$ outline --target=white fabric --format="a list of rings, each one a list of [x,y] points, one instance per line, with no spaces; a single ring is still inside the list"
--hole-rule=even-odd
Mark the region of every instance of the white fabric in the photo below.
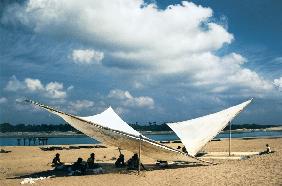
[[[217,123],[227,123],[247,105],[250,101],[243,103],[242,104],[220,112],[215,114],[209,115],[204,117],[189,121],[188,122],[188,128],[183,127],[183,132],[181,132],[182,124],[187,122],[183,122],[176,124],[169,124],[181,139],[188,150],[189,154],[186,154],[178,150],[144,137],[143,135],[140,140],[140,133],[136,131],[128,125],[110,108],[103,112],[103,113],[87,117],[80,117],[65,113],[45,105],[29,100],[25,101],[40,106],[48,111],[61,117],[72,126],[88,136],[108,145],[116,146],[130,151],[136,153],[138,152],[140,141],[141,140],[141,154],[157,160],[172,161],[193,161],[210,163],[192,156],[200,149],[200,148],[208,142],[207,139],[211,139],[214,137],[210,137],[211,132],[216,135],[217,132],[221,130],[224,126],[220,130]],[[216,124],[208,129],[209,132],[205,132],[206,121],[210,124]],[[191,122],[195,124],[199,123],[198,120],[202,120],[205,121],[203,126],[200,125],[196,126],[189,124]],[[190,139],[191,143],[193,148],[190,148]],[[193,135],[193,133],[198,133],[198,135]],[[193,141],[193,137],[198,140]],[[192,132],[189,132],[192,127]]]
[[[245,102],[216,113],[208,115],[194,119],[181,122],[173,123],[166,124],[175,132],[182,142],[187,150],[189,154],[194,156],[204,145],[212,139],[222,130],[226,127],[228,123],[248,105],[252,100],[250,100]]]
[[[120,131],[137,136],[142,135],[137,131],[135,130],[120,118],[114,111],[110,106],[108,109],[101,113],[96,115],[85,117],[78,117],[84,120],[92,122],[108,128]]]
[[[104,113],[99,114],[95,116],[85,117],[80,117],[65,113],[50,107],[34,101],[30,100],[25,101],[34,104],[47,110],[48,111],[61,117],[72,126],[78,130],[82,132],[88,136],[108,145],[118,147],[130,151],[134,153],[138,153],[139,149],[140,141],[140,136],[128,135],[126,134],[131,133],[139,134],[138,132],[136,133],[125,127],[127,131],[126,133],[110,129],[111,124],[107,123],[107,124],[103,123],[103,126],[95,122],[105,122],[114,121],[116,124],[118,121],[118,125],[122,123],[119,117],[114,119],[110,117],[116,115],[112,109],[108,110]],[[152,158],[156,160],[171,161],[181,161],[198,162],[211,163],[189,155],[160,143],[142,136],[141,141],[141,155],[146,156]],[[122,129],[115,126],[115,128],[120,130]],[[88,121],[84,120],[88,118]],[[89,120],[94,120],[90,122]]]

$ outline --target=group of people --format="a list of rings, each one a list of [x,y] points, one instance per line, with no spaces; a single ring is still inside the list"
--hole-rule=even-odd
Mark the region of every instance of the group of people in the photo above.
[[[82,174],[83,174],[88,170],[94,170],[101,167],[99,164],[95,163],[95,154],[91,153],[89,158],[88,158],[86,162],[80,157],[70,166],[66,166],[60,159],[60,155],[58,152],[53,159],[52,164],[53,167],[58,170],[62,170],[67,168],[67,170],[74,172],[78,172]],[[127,169],[132,170],[137,170],[139,166],[139,159],[138,154],[136,153],[126,162],[125,163],[125,158],[123,154],[120,152],[120,154],[118,158],[115,163],[115,166],[118,168],[127,167]],[[262,152],[260,152],[260,155],[264,154],[268,154],[272,152],[270,147],[267,143],[266,146],[266,150]],[[187,151],[185,147],[183,147],[182,150],[183,152],[187,153]],[[143,164],[141,163],[140,165],[146,170]],[[177,149],[182,149],[179,145]]]
[[[181,152],[187,153],[188,153],[188,152],[185,146],[184,146],[181,148],[181,146],[178,146],[177,149],[180,150],[181,149],[183,151]]]
[[[60,159],[60,155],[58,152],[53,159],[52,162],[52,166],[55,167],[55,170],[66,170],[70,171],[79,172],[83,174],[88,170],[100,168],[101,166],[97,163],[95,161],[95,154],[93,153],[91,153],[89,158],[88,158],[86,162],[80,157],[78,158],[76,162],[75,162],[71,165],[65,165]],[[139,158],[137,153],[136,153],[126,162],[125,163],[125,158],[123,154],[121,152],[118,158],[115,163],[115,165],[118,169],[119,168],[127,167],[127,169],[132,170],[137,170],[139,166]],[[144,170],[145,168],[142,163],[141,166],[142,166]]]
[[[126,162],[125,163],[124,155],[120,153],[119,158],[116,160],[115,165],[118,168],[127,167],[127,169],[132,170],[137,170],[139,166],[139,158],[137,153],[136,153]],[[142,168],[146,170],[143,164],[141,163]]]
[[[93,153],[91,153],[89,159],[88,157],[87,162],[83,161],[84,160],[80,157],[78,158],[76,162],[75,162],[70,166],[66,166],[63,162],[62,163],[60,159],[60,155],[58,152],[53,159],[52,162],[52,166],[56,168],[54,169],[61,170],[66,169],[70,171],[78,172],[82,173],[82,174],[86,172],[86,170],[99,168],[101,167],[99,164],[95,163],[95,154]]]

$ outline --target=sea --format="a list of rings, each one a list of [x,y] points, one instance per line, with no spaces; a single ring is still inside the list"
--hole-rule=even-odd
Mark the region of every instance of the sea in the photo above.
[[[70,136],[66,137],[48,137],[48,145],[64,145],[83,144],[99,144],[100,142],[94,139],[90,138],[86,136]],[[273,137],[282,137],[282,131],[244,131],[240,132],[236,131],[235,133],[232,133],[232,138],[254,138]],[[163,134],[145,134],[145,136],[154,140],[159,141],[172,141],[179,140],[178,136],[176,134],[172,133],[167,133]],[[17,146],[19,137],[15,138],[16,137],[0,137],[0,146]],[[220,139],[229,138],[229,133],[227,132],[223,132],[216,136],[215,139]],[[38,145],[38,142],[33,143],[31,140],[30,144],[31,146],[36,145]],[[23,145],[23,139],[22,138],[19,145]],[[29,145],[28,140],[26,140],[26,145]]]

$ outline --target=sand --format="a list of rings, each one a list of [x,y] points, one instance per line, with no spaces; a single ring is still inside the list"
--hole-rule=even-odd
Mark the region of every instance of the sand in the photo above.
[[[143,171],[138,176],[136,171],[128,171],[124,169],[114,169],[112,157],[118,157],[119,153],[116,147],[88,149],[80,149],[49,151],[42,151],[38,147],[1,147],[12,152],[0,154],[0,185],[19,185],[24,178],[31,177],[35,178],[41,176],[46,176],[54,174],[54,178],[36,181],[35,185],[106,185],[140,185],[144,186],[149,185],[282,185],[282,138],[276,139],[253,139],[249,140],[237,139],[232,140],[232,150],[238,152],[243,152],[250,151],[255,152],[264,150],[266,143],[270,144],[275,153],[264,155],[255,155],[245,160],[211,160],[218,163],[217,165],[204,166],[199,164],[191,164],[178,166],[172,165],[167,168],[159,168],[154,165],[154,160],[146,157],[142,157],[142,161],[149,170]],[[49,171],[51,168],[48,164],[57,152],[61,154],[61,160],[65,162],[74,162],[79,156],[86,160],[91,152],[95,152],[97,161],[103,166],[105,173],[96,175],[72,176],[68,176],[65,174]],[[221,141],[211,141],[204,149],[208,152],[224,152],[228,151],[228,139]],[[123,151],[127,160],[133,154],[129,152]],[[175,147],[179,145],[171,143],[167,145]]]

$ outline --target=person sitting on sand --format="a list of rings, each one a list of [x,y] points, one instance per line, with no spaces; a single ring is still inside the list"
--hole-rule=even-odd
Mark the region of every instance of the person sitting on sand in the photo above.
[[[270,147],[267,143],[266,145],[266,153],[271,153],[272,152]]]
[[[137,153],[135,153],[127,162],[127,164],[128,168],[126,169],[133,170],[137,170],[139,166],[139,158]],[[144,170],[146,170],[143,164],[142,163],[140,164]]]
[[[138,155],[135,153],[127,162],[128,169],[138,169],[139,161]]]
[[[91,153],[89,158],[87,160],[87,168],[90,169],[94,169],[100,167],[99,164],[95,163],[95,153]]]
[[[264,154],[268,154],[272,152],[270,147],[267,143],[266,145],[266,150],[262,152],[260,152],[260,155]]]
[[[52,166],[59,169],[63,164],[60,160],[60,155],[58,152],[53,159],[52,162]]]
[[[124,155],[122,154],[120,154],[119,158],[116,160],[115,165],[117,168],[124,167],[125,165],[124,159]]]
[[[86,171],[86,165],[84,161],[83,163],[83,159],[79,157],[76,162],[72,165],[71,170],[77,172],[81,172],[79,173],[84,174]]]

